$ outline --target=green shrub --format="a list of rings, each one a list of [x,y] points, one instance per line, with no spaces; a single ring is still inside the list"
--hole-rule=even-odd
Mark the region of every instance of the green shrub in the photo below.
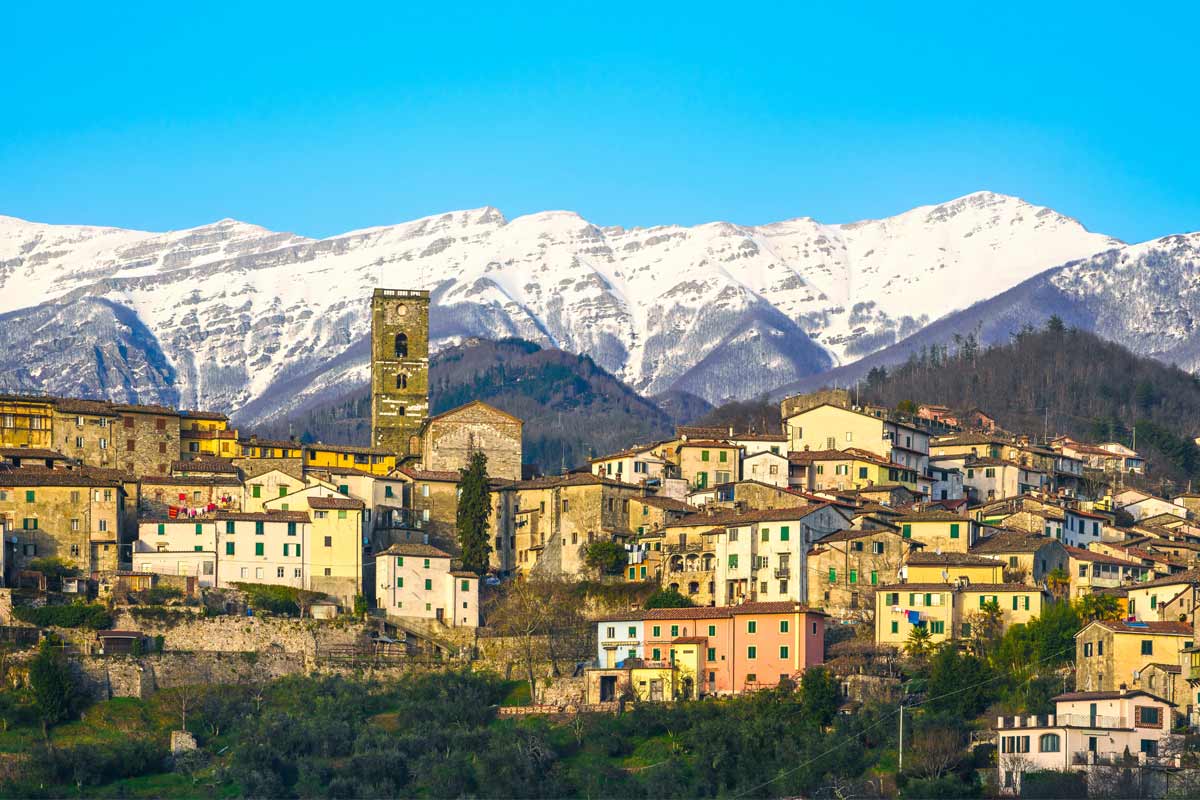
[[[168,586],[156,586],[138,593],[137,597],[139,602],[149,605],[160,605],[165,603],[170,600],[180,599],[184,594],[179,588]]]
[[[661,589],[647,598],[643,606],[646,609],[671,608],[684,608],[694,606],[694,603],[688,598],[676,590],[672,589]]]
[[[89,628],[95,630],[110,628],[112,624],[112,616],[104,606],[96,604],[74,604],[68,605],[39,607],[19,606],[14,607],[13,614],[19,620],[40,627]]]
[[[246,594],[247,602],[255,611],[287,616],[299,616],[302,606],[306,608],[313,601],[325,597],[320,593],[307,591],[288,586],[247,583],[235,583],[234,586]]]

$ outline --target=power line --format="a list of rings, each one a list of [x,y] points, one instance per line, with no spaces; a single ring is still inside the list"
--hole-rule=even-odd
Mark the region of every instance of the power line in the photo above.
[[[810,765],[820,759],[838,750],[849,742],[842,742],[790,769],[785,771],[762,783],[745,790],[733,797],[740,798],[759,790]],[[1004,674],[998,674],[992,678],[932,697],[927,697],[921,702],[910,704],[909,707],[919,706],[989,684],[1008,676]],[[898,709],[887,714],[874,724],[856,733],[854,739],[878,727],[903,711],[905,705],[901,704]],[[1058,652],[1049,655],[1033,663],[1040,664],[1075,650],[1076,646],[1072,645]],[[1031,681],[1032,675],[1026,682]]]

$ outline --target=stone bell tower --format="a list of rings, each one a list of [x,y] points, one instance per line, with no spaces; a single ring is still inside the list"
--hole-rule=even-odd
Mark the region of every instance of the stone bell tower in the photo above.
[[[428,291],[375,288],[372,299],[371,362],[371,446],[392,451],[401,456],[419,455],[419,434],[429,408],[429,310],[430,296]]]

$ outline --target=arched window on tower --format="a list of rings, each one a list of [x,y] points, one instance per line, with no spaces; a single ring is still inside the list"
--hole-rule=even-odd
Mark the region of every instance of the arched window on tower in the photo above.
[[[404,333],[400,333],[395,335],[394,346],[395,357],[407,357],[408,353],[408,336]]]
[[[396,389],[406,389],[408,384],[407,376],[403,374],[398,374],[396,377]]]

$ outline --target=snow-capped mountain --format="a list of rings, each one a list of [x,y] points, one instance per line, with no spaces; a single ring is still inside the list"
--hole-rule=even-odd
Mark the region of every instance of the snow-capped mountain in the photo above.
[[[1091,331],[1136,353],[1195,372],[1200,370],[1200,231],[1111,249],[1083,259],[1074,260],[1040,274],[988,300],[948,315],[903,341],[820,376],[807,376],[778,388],[773,394],[807,391],[826,384],[847,386],[865,375],[870,368],[900,363],[924,347],[950,344],[956,336],[974,335],[984,344],[1002,343],[1026,326],[1041,327],[1052,316],[1059,316],[1066,325]]]
[[[1075,220],[1015,198],[986,192],[876,220],[829,226],[805,217],[756,227],[723,223],[645,228],[599,227],[570,212],[544,212],[507,220],[494,208],[461,211],[316,240],[229,220],[171,233],[39,224],[0,216],[0,389],[85,394],[227,410],[248,422],[266,419],[366,380],[369,294],[375,285],[432,290],[431,332],[436,342],[515,336],[587,355],[646,395],[681,389],[714,401],[750,397],[887,347],[948,313],[1003,292],[1048,268],[1121,246],[1116,240],[1087,231]]]

